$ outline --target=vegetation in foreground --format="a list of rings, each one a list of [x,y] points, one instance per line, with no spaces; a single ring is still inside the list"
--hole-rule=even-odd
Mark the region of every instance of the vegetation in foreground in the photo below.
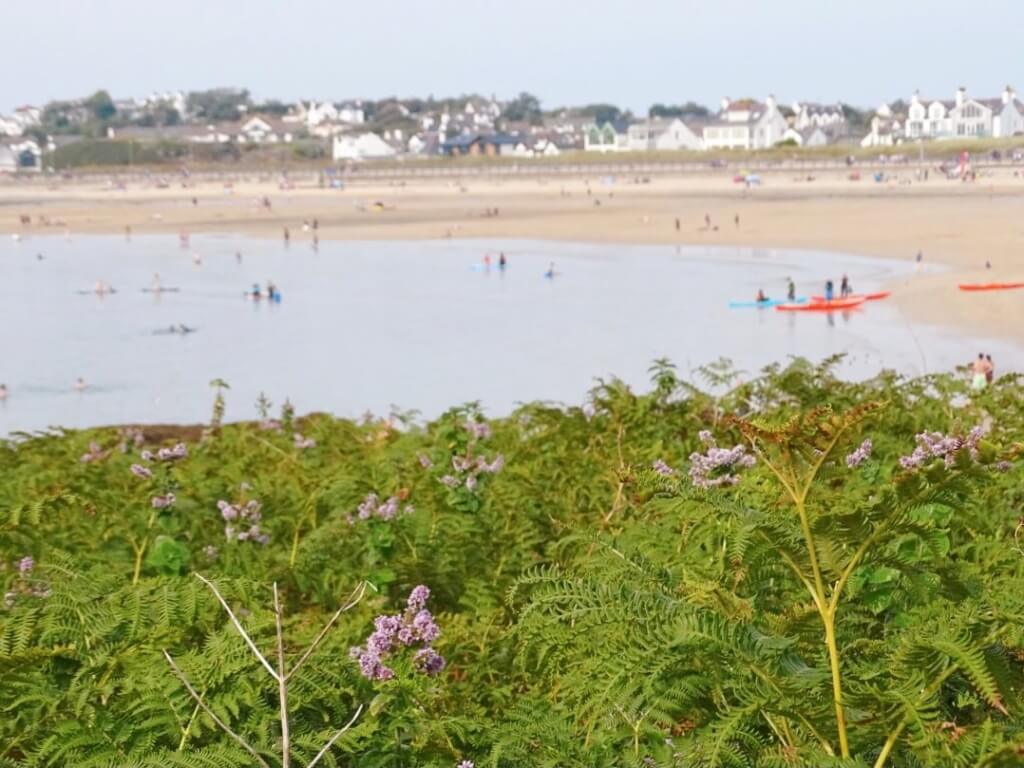
[[[831,362],[816,367],[800,361],[741,384],[723,366],[704,371],[718,397],[679,380],[666,363],[655,364],[651,392],[638,396],[616,380],[598,384],[583,407],[524,406],[507,418],[485,422],[473,405],[456,408],[426,426],[399,417],[358,423],[324,416],[265,418],[258,424],[220,426],[220,402],[204,435],[155,429],[74,432],[15,440],[0,451],[0,556],[5,596],[0,619],[0,766],[495,766],[781,766],[1019,766],[1024,760],[1024,556],[1021,544],[1023,407],[1021,382],[1007,376],[979,396],[953,375],[906,381],[889,374],[856,385],[835,379]]]

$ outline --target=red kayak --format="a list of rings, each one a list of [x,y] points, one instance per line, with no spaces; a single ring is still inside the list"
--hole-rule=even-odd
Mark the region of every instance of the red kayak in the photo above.
[[[850,309],[855,308],[861,305],[867,300],[863,297],[853,298],[835,299],[831,301],[814,301],[804,304],[782,304],[775,306],[778,311],[833,311]]]
[[[1024,282],[1017,282],[1013,283],[998,283],[976,284],[959,284],[960,291],[983,291],[1008,290],[1024,288]]]
[[[887,298],[892,294],[888,291],[881,291],[879,292],[864,294],[852,294],[844,298],[847,299],[861,299],[868,301],[881,300]],[[810,301],[818,303],[826,301],[824,296],[812,296]]]

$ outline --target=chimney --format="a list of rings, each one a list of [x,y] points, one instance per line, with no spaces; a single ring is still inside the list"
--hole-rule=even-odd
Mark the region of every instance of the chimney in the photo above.
[[[775,98],[773,94],[769,94],[766,99],[765,103],[767,110],[771,110],[775,108],[776,104]]]
[[[911,104],[918,104],[920,101],[919,95],[919,91],[915,89],[911,97]]]
[[[963,106],[966,98],[966,89],[962,86],[957,89],[955,100],[956,106],[959,107]]]
[[[730,100],[727,96],[721,100],[721,110],[724,112],[728,110],[730,105]]]
[[[1007,85],[1004,89],[1002,96],[1002,103],[1005,105],[1011,103],[1015,98],[1015,93],[1011,85]]]

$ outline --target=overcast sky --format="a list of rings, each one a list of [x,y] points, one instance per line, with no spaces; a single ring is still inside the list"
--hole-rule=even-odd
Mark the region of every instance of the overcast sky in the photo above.
[[[920,89],[923,95],[948,98],[960,84],[976,95],[997,95],[1008,82],[1024,93],[1024,0],[666,0],[46,0],[40,3],[0,0],[0,109],[84,95],[105,87],[115,98],[145,95],[155,90],[196,90],[220,85],[249,87],[257,98],[329,98],[446,95],[474,92],[508,97],[526,89],[540,97],[545,107],[606,101],[644,112],[652,102],[676,103],[691,100],[716,105],[722,97],[777,95],[780,99],[839,100],[872,107]]]

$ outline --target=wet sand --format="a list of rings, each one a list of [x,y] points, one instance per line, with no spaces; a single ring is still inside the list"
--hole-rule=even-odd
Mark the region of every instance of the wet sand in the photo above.
[[[649,181],[619,175],[613,182],[596,174],[539,178],[408,179],[403,182],[350,182],[345,190],[318,187],[316,177],[294,178],[295,188],[281,189],[277,177],[226,182],[209,178],[159,189],[152,180],[126,179],[124,190],[111,186],[106,177],[69,181],[10,181],[0,184],[0,230],[30,238],[34,234],[116,233],[219,232],[279,238],[287,226],[294,244],[311,241],[314,231],[304,231],[303,222],[317,220],[319,239],[386,240],[453,238],[528,238],[609,243],[716,244],[827,250],[908,260],[922,250],[926,263],[947,265],[946,273],[914,275],[893,286],[893,300],[910,320],[950,326],[978,335],[1021,341],[1024,318],[1024,290],[976,294],[958,291],[957,282],[1024,281],[1024,172],[1000,167],[969,183],[944,179],[933,171],[927,183],[916,179],[912,170],[897,168],[887,182],[877,183],[866,173],[861,181],[850,181],[845,172],[813,172],[814,180],[788,172],[762,174],[763,184],[750,188],[732,182],[730,172],[649,177]],[[257,204],[265,196],[272,202],[270,211]],[[20,215],[31,216],[31,226],[19,224]]]

